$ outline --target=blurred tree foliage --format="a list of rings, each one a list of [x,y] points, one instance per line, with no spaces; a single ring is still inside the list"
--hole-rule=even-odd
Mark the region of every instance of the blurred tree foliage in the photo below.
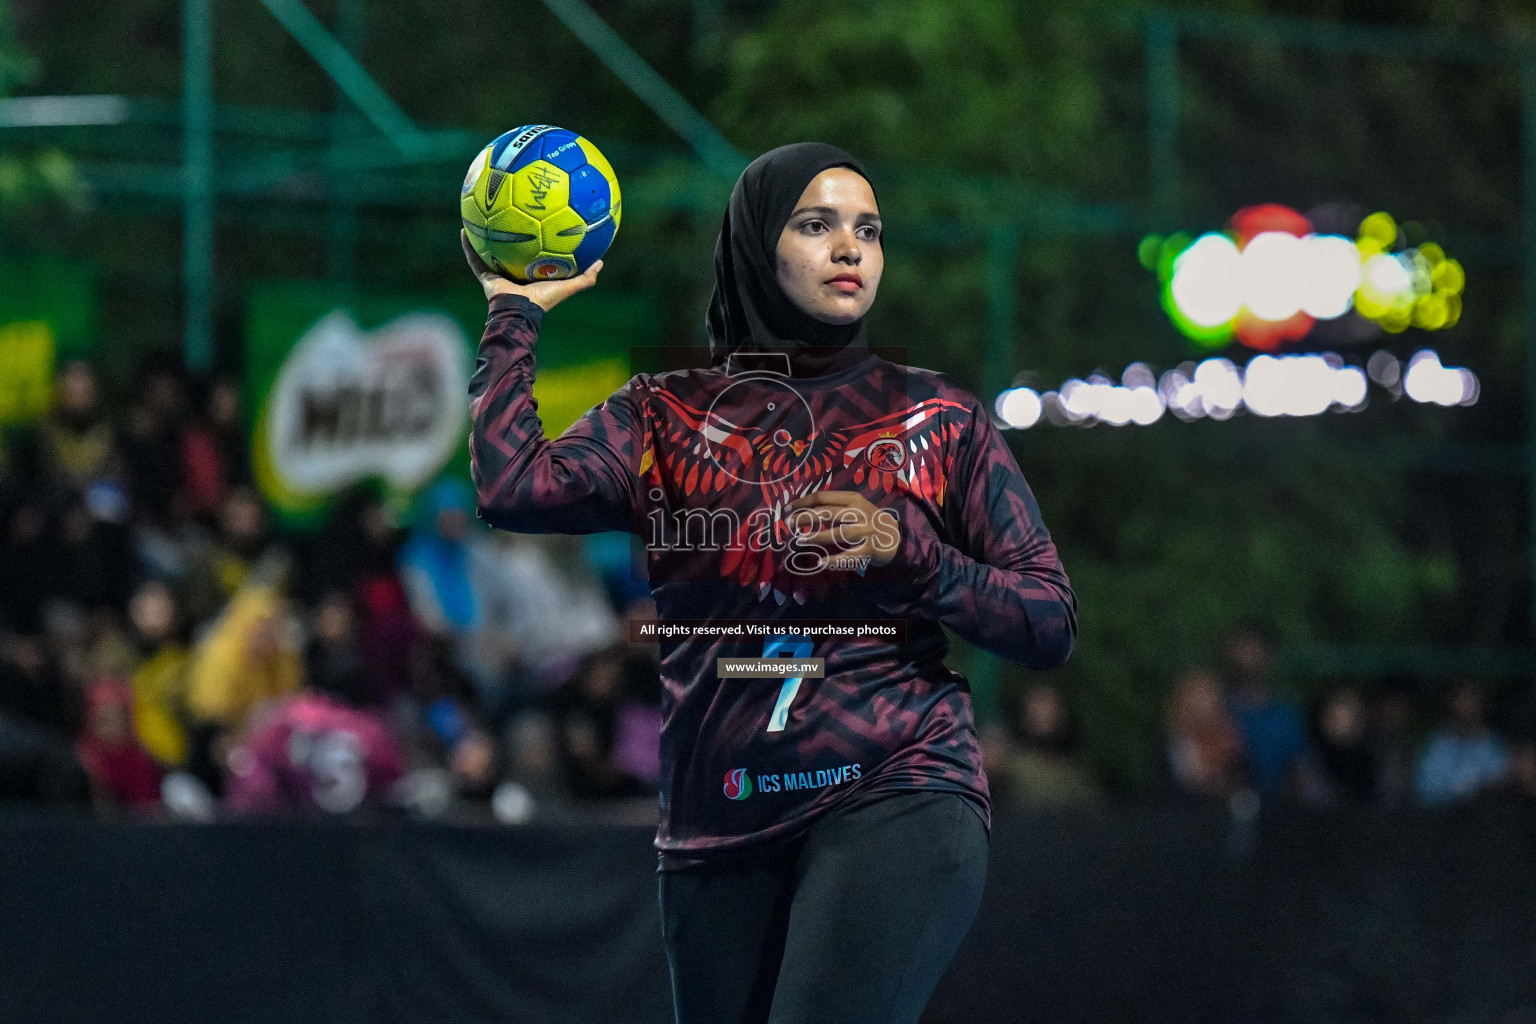
[[[808,137],[837,142],[869,163],[886,217],[888,266],[870,329],[876,343],[906,347],[910,362],[944,369],[980,393],[988,318],[986,232],[997,223],[1015,223],[1021,240],[1012,286],[1018,325],[1008,374],[1044,389],[1098,370],[1116,376],[1133,359],[1167,367],[1193,355],[1159,308],[1155,283],[1134,257],[1139,234],[1152,226],[1211,229],[1248,202],[1283,201],[1341,226],[1374,208],[1416,221],[1469,266],[1467,313],[1454,332],[1357,341],[1405,355],[1426,342],[1481,373],[1485,393],[1478,407],[1446,411],[1379,401],[1363,414],[1297,421],[1161,422],[1153,428],[1038,429],[1009,434],[1082,599],[1081,647],[1057,678],[1075,698],[1093,759],[1126,788],[1138,784],[1157,735],[1164,693],[1182,670],[1214,660],[1222,633],[1241,620],[1264,619],[1290,649],[1336,644],[1513,644],[1530,642],[1523,480],[1506,462],[1521,438],[1524,362],[1518,260],[1518,87],[1509,64],[1455,64],[1407,54],[1302,51],[1254,39],[1183,39],[1179,64],[1181,189],[1177,224],[1158,224],[1150,191],[1145,44],[1137,14],[1085,0],[1023,5],[1012,0],[786,0],[776,3],[593,0],[598,12],[749,155]],[[714,240],[730,182],[701,189],[676,138],[540,5],[480,0],[367,0],[361,59],[406,111],[423,123],[493,132],[540,120],[580,128],[613,156],[626,185],[626,217],[604,284],[661,293],[678,344],[700,342]],[[15,0],[24,41],[38,58],[35,91],[176,96],[180,81],[178,5],[169,0]],[[141,347],[175,342],[178,242],[175,209],[99,195],[90,218],[93,255],[105,270],[110,317]],[[332,110],[336,90],[256,0],[218,0],[215,85],[221,102]],[[220,200],[220,328],[231,352],[242,287],[265,275],[324,275],[324,243],[314,205],[234,198]],[[442,166],[424,179],[444,202],[363,209],[361,255],[368,282],[387,288],[472,287],[458,262],[452,199],[462,169]],[[1242,0],[1227,10],[1517,39],[1533,20],[1520,3],[1336,0],[1302,9],[1272,0]],[[223,166],[236,168],[263,143],[248,137],[220,143]],[[80,230],[28,235],[39,249],[78,244]],[[0,28],[0,88],[16,81],[15,65]],[[1490,474],[1445,473],[1483,450]],[[310,0],[319,17],[334,21],[338,0]],[[1303,695],[1318,681],[1299,674],[1285,681]]]
[[[83,197],[82,184],[69,157],[55,146],[0,148],[0,208],[34,206],[43,200],[60,199],[78,207]],[[15,38],[10,9],[6,0],[0,0],[0,97],[5,97],[35,73],[35,63],[22,50]]]
[[[1120,782],[1133,786],[1151,755],[1167,686],[1191,666],[1214,663],[1222,634],[1241,621],[1262,620],[1288,645],[1508,641],[1507,621],[1480,621],[1466,613],[1488,580],[1463,579],[1451,524],[1430,518],[1454,477],[1418,477],[1385,459],[1404,436],[1428,443],[1422,415],[1377,407],[1367,416],[1279,422],[1164,423],[1153,429],[1033,430],[1011,436],[1082,600],[1081,647],[1057,678],[1075,699],[1092,756]],[[712,110],[731,138],[752,141],[752,152],[801,138],[830,138],[873,161],[923,168],[920,182],[885,201],[891,266],[875,313],[877,337],[910,345],[915,362],[943,366],[979,388],[985,322],[984,255],[978,246],[915,245],[903,231],[914,218],[945,218],[984,223],[963,189],[946,190],[948,175],[993,175],[1046,209],[1063,193],[1097,204],[1150,206],[1143,38],[1096,4],[925,0],[787,0],[734,42]],[[1516,169],[1507,133],[1513,92],[1507,70],[1467,69],[1389,54],[1326,56],[1242,41],[1185,41],[1180,68],[1184,227],[1209,230],[1247,202],[1284,201],[1305,210],[1341,199],[1457,226],[1463,238],[1517,224]],[[1099,369],[1113,375],[1138,358],[1165,367],[1192,355],[1157,306],[1154,283],[1132,257],[1133,237],[1066,236],[1003,199],[993,215],[1017,219],[1023,240],[1015,301],[1021,317],[1014,362],[1040,390]],[[1481,315],[1433,343],[1474,358],[1468,335],[1485,330],[1499,341],[1476,345],[1475,360],[1494,391],[1499,369],[1520,373],[1519,319],[1496,287],[1476,293]],[[1503,602],[1522,584],[1517,497],[1491,516],[1512,539],[1514,578],[1502,580]],[[1420,3],[1402,19],[1452,28],[1466,13]],[[1496,263],[1480,282],[1514,283]],[[1374,339],[1405,356],[1405,339]],[[1352,209],[1321,211],[1344,220]]]

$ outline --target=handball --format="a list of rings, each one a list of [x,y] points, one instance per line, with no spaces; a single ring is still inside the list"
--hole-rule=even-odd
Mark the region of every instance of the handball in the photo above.
[[[579,275],[607,251],[619,226],[621,203],[619,184],[610,163],[590,141],[568,130],[548,125],[527,125],[499,136],[474,158],[461,189],[461,220],[473,248],[491,269],[520,282],[563,279]]]

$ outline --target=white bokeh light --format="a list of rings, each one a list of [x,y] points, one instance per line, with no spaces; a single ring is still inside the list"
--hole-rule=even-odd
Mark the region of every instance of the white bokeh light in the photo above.
[[[1080,422],[1094,414],[1094,404],[1091,397],[1091,386],[1085,382],[1074,378],[1063,383],[1059,392],[1059,404],[1065,415],[1075,422]]]
[[[1121,377],[1121,385],[1127,388],[1148,387],[1156,387],[1157,379],[1151,368],[1146,363],[1136,362],[1127,366]]]
[[[1249,410],[1260,416],[1309,416],[1319,414],[1336,405],[1346,409],[1358,407],[1364,402],[1367,390],[1366,376],[1358,367],[1344,365],[1336,355],[1307,354],[1288,356],[1261,355],[1251,359],[1244,372],[1243,401]]]
[[[1412,294],[1412,276],[1408,267],[1396,256],[1384,253],[1378,253],[1366,261],[1362,271],[1363,279],[1375,292],[1384,297]]]
[[[1236,316],[1242,305],[1240,255],[1234,242],[1224,234],[1209,233],[1197,239],[1175,259],[1170,291],[1173,301],[1184,316],[1200,327],[1214,327],[1226,323]]]
[[[1384,350],[1378,350],[1367,361],[1367,371],[1371,379],[1379,385],[1388,389],[1397,389],[1401,383],[1402,366],[1393,354]]]
[[[1480,383],[1476,375],[1469,369],[1461,368],[1456,370],[1463,382],[1463,395],[1458,404],[1466,406],[1475,404],[1480,394]]]
[[[1335,371],[1333,383],[1334,387],[1333,396],[1335,403],[1348,409],[1358,408],[1365,402],[1368,392],[1368,381],[1365,373],[1357,367],[1345,366]]]
[[[1298,355],[1283,361],[1289,366],[1290,383],[1287,413],[1294,416],[1317,415],[1327,410],[1334,403],[1334,379],[1337,372],[1321,355]]]
[[[1199,402],[1198,390],[1193,384],[1191,379],[1194,368],[1193,363],[1185,363],[1164,373],[1158,382],[1159,394],[1166,407],[1179,418],[1187,421],[1201,417],[1204,414]]]
[[[1244,373],[1243,402],[1255,414],[1267,417],[1282,415],[1287,411],[1285,405],[1285,377],[1278,359],[1267,355],[1260,355],[1251,359]]]
[[[1148,426],[1157,421],[1163,414],[1165,407],[1163,398],[1155,388],[1147,385],[1139,385],[1129,389],[1131,401],[1131,420],[1140,426]]]
[[[1412,288],[1412,268],[1391,255],[1382,257],[1389,262],[1361,265],[1359,248],[1353,240],[1339,235],[1297,235],[1270,230],[1254,236],[1240,250],[1227,235],[1212,233],[1200,237],[1175,260],[1169,294],[1183,315],[1198,326],[1210,328],[1226,324],[1244,308],[1254,317],[1271,322],[1286,321],[1301,311],[1317,319],[1337,318],[1350,310],[1364,273],[1372,273],[1389,295]]]
[[[1447,406],[1475,403],[1480,389],[1476,377],[1469,369],[1444,367],[1437,353],[1432,350],[1420,350],[1410,357],[1403,378],[1403,390],[1413,401]]]
[[[1413,401],[1444,406],[1476,404],[1481,384],[1471,369],[1444,366],[1435,351],[1425,349],[1400,364],[1392,354],[1382,351],[1372,354],[1367,368],[1347,363],[1339,353],[1257,354],[1243,368],[1222,357],[1183,363],[1157,376],[1151,366],[1138,362],[1127,367],[1118,386],[1101,373],[1066,381],[1058,392],[1039,394],[1029,388],[1010,388],[998,396],[995,407],[1007,425],[1024,429],[1044,420],[1056,426],[1106,424],[1114,426],[1155,424],[1168,411],[1185,422],[1203,418],[1226,420],[1244,409],[1260,417],[1307,417],[1329,412],[1357,412],[1367,407],[1373,383],[1394,398],[1406,393]],[[1402,366],[1401,389],[1396,368]]]
[[[1035,425],[1040,419],[1043,407],[1040,396],[1030,388],[1020,387],[1007,390],[1000,394],[995,406],[1000,418],[1012,428],[1026,429]]]
[[[1098,400],[1098,416],[1106,423],[1116,426],[1124,426],[1131,422],[1135,404],[1128,389],[1107,384],[1095,385],[1096,396]]]
[[[1360,252],[1354,241],[1338,235],[1318,235],[1307,238],[1306,255],[1298,280],[1300,287],[1300,309],[1316,319],[1331,319],[1342,315],[1352,307],[1354,294],[1361,280]]]
[[[1308,272],[1309,247],[1297,235],[1273,231],[1259,233],[1241,250],[1239,274],[1240,299],[1253,315],[1266,321],[1284,321],[1295,315],[1302,307],[1302,283]]]
[[[1228,359],[1216,357],[1204,360],[1196,367],[1193,377],[1193,384],[1197,387],[1202,408],[1206,415],[1219,419],[1228,418],[1242,402],[1242,377],[1233,363]]]

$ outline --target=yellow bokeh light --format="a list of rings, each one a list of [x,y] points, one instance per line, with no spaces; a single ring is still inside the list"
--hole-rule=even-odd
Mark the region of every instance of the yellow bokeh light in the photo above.
[[[1389,249],[1395,244],[1398,234],[1396,221],[1386,212],[1377,212],[1368,216],[1362,221],[1359,231],[1361,241],[1371,240],[1378,244],[1383,251]]]
[[[1434,268],[1433,279],[1436,290],[1455,295],[1461,292],[1465,283],[1465,272],[1457,260],[1445,259]]]
[[[1436,294],[1432,294],[1423,297],[1414,304],[1412,315],[1412,324],[1423,329],[1434,330],[1443,327],[1447,318],[1447,305],[1444,297]]]

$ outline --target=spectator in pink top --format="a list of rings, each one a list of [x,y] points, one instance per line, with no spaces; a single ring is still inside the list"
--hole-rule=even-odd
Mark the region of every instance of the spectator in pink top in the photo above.
[[[323,601],[313,623],[314,638],[307,655],[307,689],[255,711],[230,755],[226,803],[236,814],[342,814],[391,802],[391,790],[406,772],[405,756],[373,694],[354,646],[352,610],[346,595],[334,594]]]

